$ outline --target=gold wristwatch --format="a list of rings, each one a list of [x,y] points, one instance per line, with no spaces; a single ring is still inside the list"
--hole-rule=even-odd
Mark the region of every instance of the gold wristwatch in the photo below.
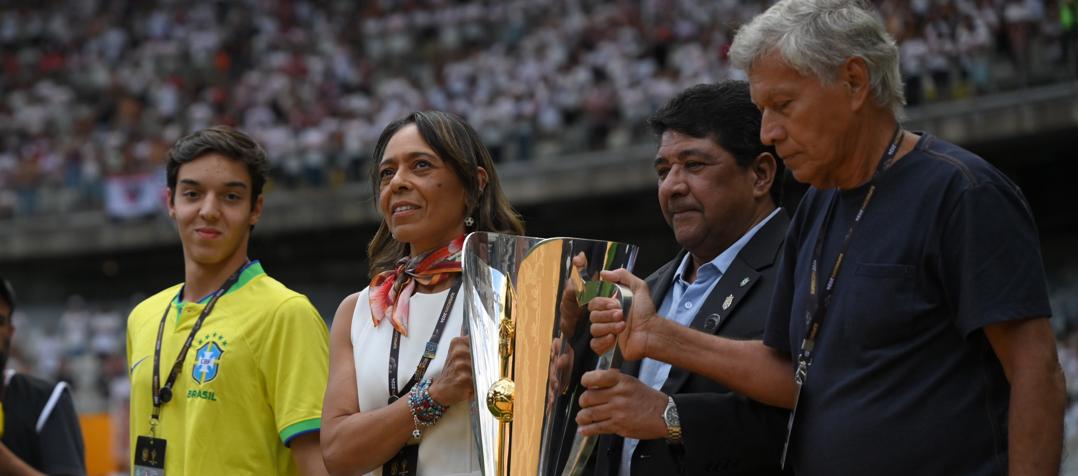
[[[675,402],[672,396],[668,396],[668,402],[663,413],[663,418],[665,422],[667,431],[666,439],[669,444],[682,444],[682,430]]]

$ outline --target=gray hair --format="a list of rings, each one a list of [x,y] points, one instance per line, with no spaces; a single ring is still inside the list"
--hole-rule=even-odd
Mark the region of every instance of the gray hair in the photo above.
[[[902,81],[899,69],[899,53],[895,41],[887,31],[875,10],[863,0],[781,0],[738,30],[728,55],[735,67],[748,71],[757,60],[773,51],[777,52],[784,61],[801,74],[812,75],[825,84],[834,81],[841,65],[851,57],[860,57],[867,63],[873,97],[879,105],[890,108],[897,119],[902,119],[905,100]]]

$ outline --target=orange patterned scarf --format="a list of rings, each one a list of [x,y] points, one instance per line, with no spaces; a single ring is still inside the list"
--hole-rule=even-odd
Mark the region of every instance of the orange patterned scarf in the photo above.
[[[398,260],[396,268],[379,273],[372,281],[370,285],[369,297],[373,323],[377,327],[386,316],[390,316],[393,327],[402,335],[407,336],[407,327],[409,315],[409,302],[417,283],[427,286],[435,286],[449,279],[453,273],[462,272],[461,253],[465,235],[461,235],[444,247],[435,249],[414,257],[404,257]]]

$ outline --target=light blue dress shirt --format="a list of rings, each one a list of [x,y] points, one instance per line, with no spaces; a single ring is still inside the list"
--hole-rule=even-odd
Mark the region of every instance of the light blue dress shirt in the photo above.
[[[782,209],[777,207],[773,212],[754,226],[739,239],[711,261],[700,266],[693,282],[686,281],[683,276],[688,273],[692,258],[690,254],[686,253],[675,274],[671,285],[658,311],[658,315],[674,321],[684,326],[689,326],[695,318],[699,308],[703,305],[715,286],[740,252],[756,233]],[[656,390],[661,390],[670,372],[671,365],[645,357],[641,362],[638,376],[639,380]],[[632,455],[639,442],[637,439],[625,438],[619,469],[619,476],[630,476],[629,472]]]

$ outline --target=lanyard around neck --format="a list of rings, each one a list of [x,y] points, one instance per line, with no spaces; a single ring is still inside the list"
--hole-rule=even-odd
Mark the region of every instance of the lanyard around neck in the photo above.
[[[200,329],[203,323],[213,310],[218,300],[238,281],[242,271],[246,268],[248,263],[245,263],[230,276],[221,287],[214,292],[210,300],[198,317],[193,327],[180,350],[163,386],[160,385],[160,362],[164,328],[168,314],[172,306],[171,302],[167,305],[160,322],[155,344],[152,381],[153,413],[151,423],[156,422],[159,417],[160,407],[172,399],[172,388],[181,370],[187,354],[194,338]]]
[[[401,334],[394,328],[389,358],[388,369],[389,399],[387,403],[391,404],[409,391],[417,383],[422,380],[431,361],[435,358],[442,334],[452,309],[463,279],[457,278],[452,286],[447,296],[430,339],[426,344],[423,356],[411,378],[402,390],[398,391],[398,362]]]
[[[869,187],[860,207],[846,233],[823,290],[819,293],[818,278],[819,262],[821,258],[826,235],[832,219],[837,200],[837,191],[832,195],[813,250],[810,273],[809,295],[815,299],[815,307],[806,311],[805,319],[809,326],[801,345],[797,369],[794,377],[797,384],[802,386],[807,376],[808,368],[811,364],[819,331],[833,293],[835,283],[841,270],[852,237],[856,228],[860,224],[871,201],[875,194],[879,177],[892,166],[901,143],[902,131],[901,126],[896,126],[890,144],[879,161],[877,168],[869,183]]]

